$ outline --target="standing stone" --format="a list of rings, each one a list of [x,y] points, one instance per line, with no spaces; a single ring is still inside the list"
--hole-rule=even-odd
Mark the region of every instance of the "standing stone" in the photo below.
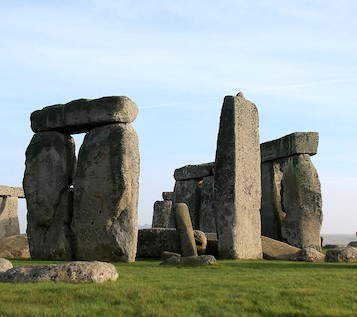
[[[215,172],[214,208],[216,215],[219,257],[229,259],[258,259],[262,258],[260,214],[261,196],[261,178],[259,133],[258,126],[258,112],[256,106],[245,98],[240,92],[236,97],[229,96],[225,97],[221,114],[217,145]]]
[[[320,239],[320,232],[322,220],[322,205],[321,188],[317,173],[311,160],[310,155],[306,154],[299,154],[281,160],[283,174],[282,183],[282,202],[286,215],[281,224],[282,237],[291,245],[301,248],[306,248],[311,247],[317,250],[321,250]]]
[[[181,248],[181,253],[183,257],[192,256],[197,256],[197,250],[193,230],[189,212],[187,205],[183,203],[178,203],[173,205],[173,210],[175,217],[176,223],[176,227],[179,237],[180,244]]]
[[[216,219],[213,207],[214,193],[214,176],[209,176],[203,178],[201,186],[201,200],[199,210],[199,222],[200,228],[203,232],[216,233]]]
[[[172,201],[170,200],[165,200],[163,201],[156,201],[154,204],[154,208],[152,226],[154,228],[174,228],[175,226],[174,221],[174,217],[172,211]]]
[[[137,216],[140,160],[137,135],[133,127],[128,124],[111,124],[91,130],[86,136],[80,149],[76,176],[74,182],[74,209],[72,225],[75,237],[76,253],[76,260],[93,260],[130,262],[135,260],[138,233]]]
[[[71,235],[70,224],[72,212],[72,194],[70,188],[72,182],[76,159],[75,158],[75,145],[72,137],[58,132],[46,132],[36,133],[33,137],[26,151],[26,166],[23,183],[26,199],[28,212],[27,217],[28,222],[27,231],[29,242],[31,257],[36,259],[61,260],[69,260],[72,258]]]
[[[18,198],[9,196],[0,196],[0,240],[6,237],[20,234],[18,215],[17,211],[18,209]]]

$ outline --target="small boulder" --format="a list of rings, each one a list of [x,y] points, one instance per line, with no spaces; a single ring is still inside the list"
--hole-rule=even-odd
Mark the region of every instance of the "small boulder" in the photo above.
[[[328,250],[326,254],[325,262],[357,262],[357,247],[349,246],[347,247],[340,247]]]
[[[309,247],[307,248],[305,248],[297,252],[291,259],[291,260],[296,261],[300,261],[311,262],[320,263],[325,262],[325,255],[322,253],[313,248]]]
[[[8,260],[3,258],[0,258],[0,273],[5,272],[10,269],[14,267],[13,266],[12,263]]]
[[[0,273],[0,282],[15,283],[51,282],[83,283],[101,283],[107,281],[116,281],[118,278],[118,273],[113,264],[109,263],[95,261],[93,262],[80,262],[78,261],[65,264],[52,264],[44,266],[28,266],[16,267],[8,270],[4,273]]]
[[[0,257],[9,258],[28,258],[32,257],[30,255],[28,239],[26,234],[23,234],[19,235],[9,236],[0,240]]]
[[[210,255],[201,255],[199,256],[179,257],[172,256],[161,263],[161,265],[165,265],[181,267],[193,267],[209,265],[217,264],[216,258],[214,256]]]
[[[357,247],[357,241],[352,241],[348,243],[348,247],[349,246]]]

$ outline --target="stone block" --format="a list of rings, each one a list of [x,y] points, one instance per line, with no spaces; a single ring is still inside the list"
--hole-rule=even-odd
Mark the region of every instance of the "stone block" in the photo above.
[[[20,230],[18,216],[18,198],[10,196],[0,196],[0,240],[6,237],[20,234]]]
[[[54,130],[63,132],[69,134],[87,132],[95,127],[115,123],[131,123],[137,117],[138,111],[137,105],[129,98],[125,96],[112,96],[96,99],[83,99],[75,100],[65,104],[60,104],[46,107],[41,110],[37,110],[31,114],[31,127],[34,132],[38,132]]]
[[[288,261],[293,259],[301,249],[292,246],[286,243],[269,238],[270,237],[261,236],[263,254],[263,258],[267,260],[284,260]]]
[[[75,146],[73,138],[69,136],[58,132],[46,132],[36,133],[33,137],[26,151],[26,166],[23,183],[26,199],[28,212],[27,217],[28,223],[27,228],[31,257],[35,259],[50,260],[70,260],[73,254],[72,250],[70,224],[71,222],[73,198],[70,188],[72,184],[76,161],[75,154]]]
[[[174,192],[163,192],[162,195],[163,200],[170,200],[172,201],[174,196]]]
[[[303,154],[308,154],[311,156],[315,155],[317,152],[319,136],[317,132],[296,132],[272,141],[266,142],[261,144],[261,158],[262,162],[271,161],[290,156],[294,155]]]
[[[96,128],[87,133],[79,152],[77,170],[74,181],[74,205],[72,225],[76,248],[75,256],[77,260],[86,260],[117,261],[130,262],[135,260],[138,229],[137,216],[140,162],[137,135],[131,124],[111,124]]]
[[[216,232],[216,219],[213,207],[214,195],[214,176],[203,177],[201,184],[201,200],[199,210],[199,227],[201,231],[206,232]]]
[[[174,171],[174,176],[175,180],[184,180],[200,178],[209,176],[213,176],[214,162],[210,162],[212,163],[208,163],[196,165],[187,165],[183,167],[179,168]]]
[[[261,202],[261,170],[258,119],[258,112],[256,106],[245,98],[240,92],[236,97],[229,96],[225,97],[221,114],[217,145],[215,171],[214,207],[217,227],[219,257],[229,259],[262,259],[260,210]]]
[[[153,218],[152,225],[153,228],[173,228],[175,227],[174,216],[172,210],[172,201],[170,200],[166,200],[162,201],[156,201],[154,204]]]
[[[25,198],[23,188],[21,187],[12,187],[8,186],[0,185],[0,196],[8,196],[21,198]]]

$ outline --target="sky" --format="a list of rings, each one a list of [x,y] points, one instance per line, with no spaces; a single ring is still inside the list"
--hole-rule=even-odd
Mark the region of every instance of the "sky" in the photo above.
[[[141,162],[139,205],[139,225],[151,224],[154,201],[161,200],[162,191],[172,191],[174,186],[173,172],[177,167],[214,161],[220,113],[224,96],[243,92],[245,98],[256,104],[259,114],[261,143],[298,131],[317,131],[320,137],[318,152],[312,159],[321,180],[324,219],[321,233],[354,234],[357,230],[357,169],[356,165],[357,105],[357,0],[272,0],[268,1],[212,0],[151,1],[89,0],[36,1],[2,0],[0,4],[0,105],[0,185],[21,186],[25,167],[25,151],[33,135],[30,126],[30,113],[46,106],[83,98],[93,99],[105,96],[126,95],[139,106],[139,114],[133,124],[139,135]],[[21,199],[19,209],[20,226],[23,233],[26,228],[26,203]],[[76,136],[76,147],[80,147],[82,136]]]

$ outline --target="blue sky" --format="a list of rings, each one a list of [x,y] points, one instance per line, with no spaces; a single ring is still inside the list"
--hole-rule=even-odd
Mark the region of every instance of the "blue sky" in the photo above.
[[[357,229],[356,113],[357,67],[357,0],[328,0],[292,1],[288,0],[252,1],[227,0],[217,1],[138,1],[91,0],[83,1],[31,1],[1,0],[0,5],[0,92],[1,113],[0,120],[0,184],[18,186],[22,184],[26,148],[32,136],[29,119],[31,112],[51,104],[64,103],[80,98],[95,98],[111,95],[126,95],[139,105],[139,116],[133,124],[138,132],[140,141],[141,161],[139,224],[151,223],[153,202],[161,199],[161,191],[171,191],[174,185],[173,172],[175,168],[188,164],[214,161],[220,111],[224,95],[236,95],[240,91],[258,107],[260,118],[260,137],[262,143],[296,131],[316,131],[320,133],[320,143],[318,153],[313,159],[322,183],[324,219],[322,233],[354,233]],[[20,210],[21,226],[25,226],[25,205],[21,203]]]

